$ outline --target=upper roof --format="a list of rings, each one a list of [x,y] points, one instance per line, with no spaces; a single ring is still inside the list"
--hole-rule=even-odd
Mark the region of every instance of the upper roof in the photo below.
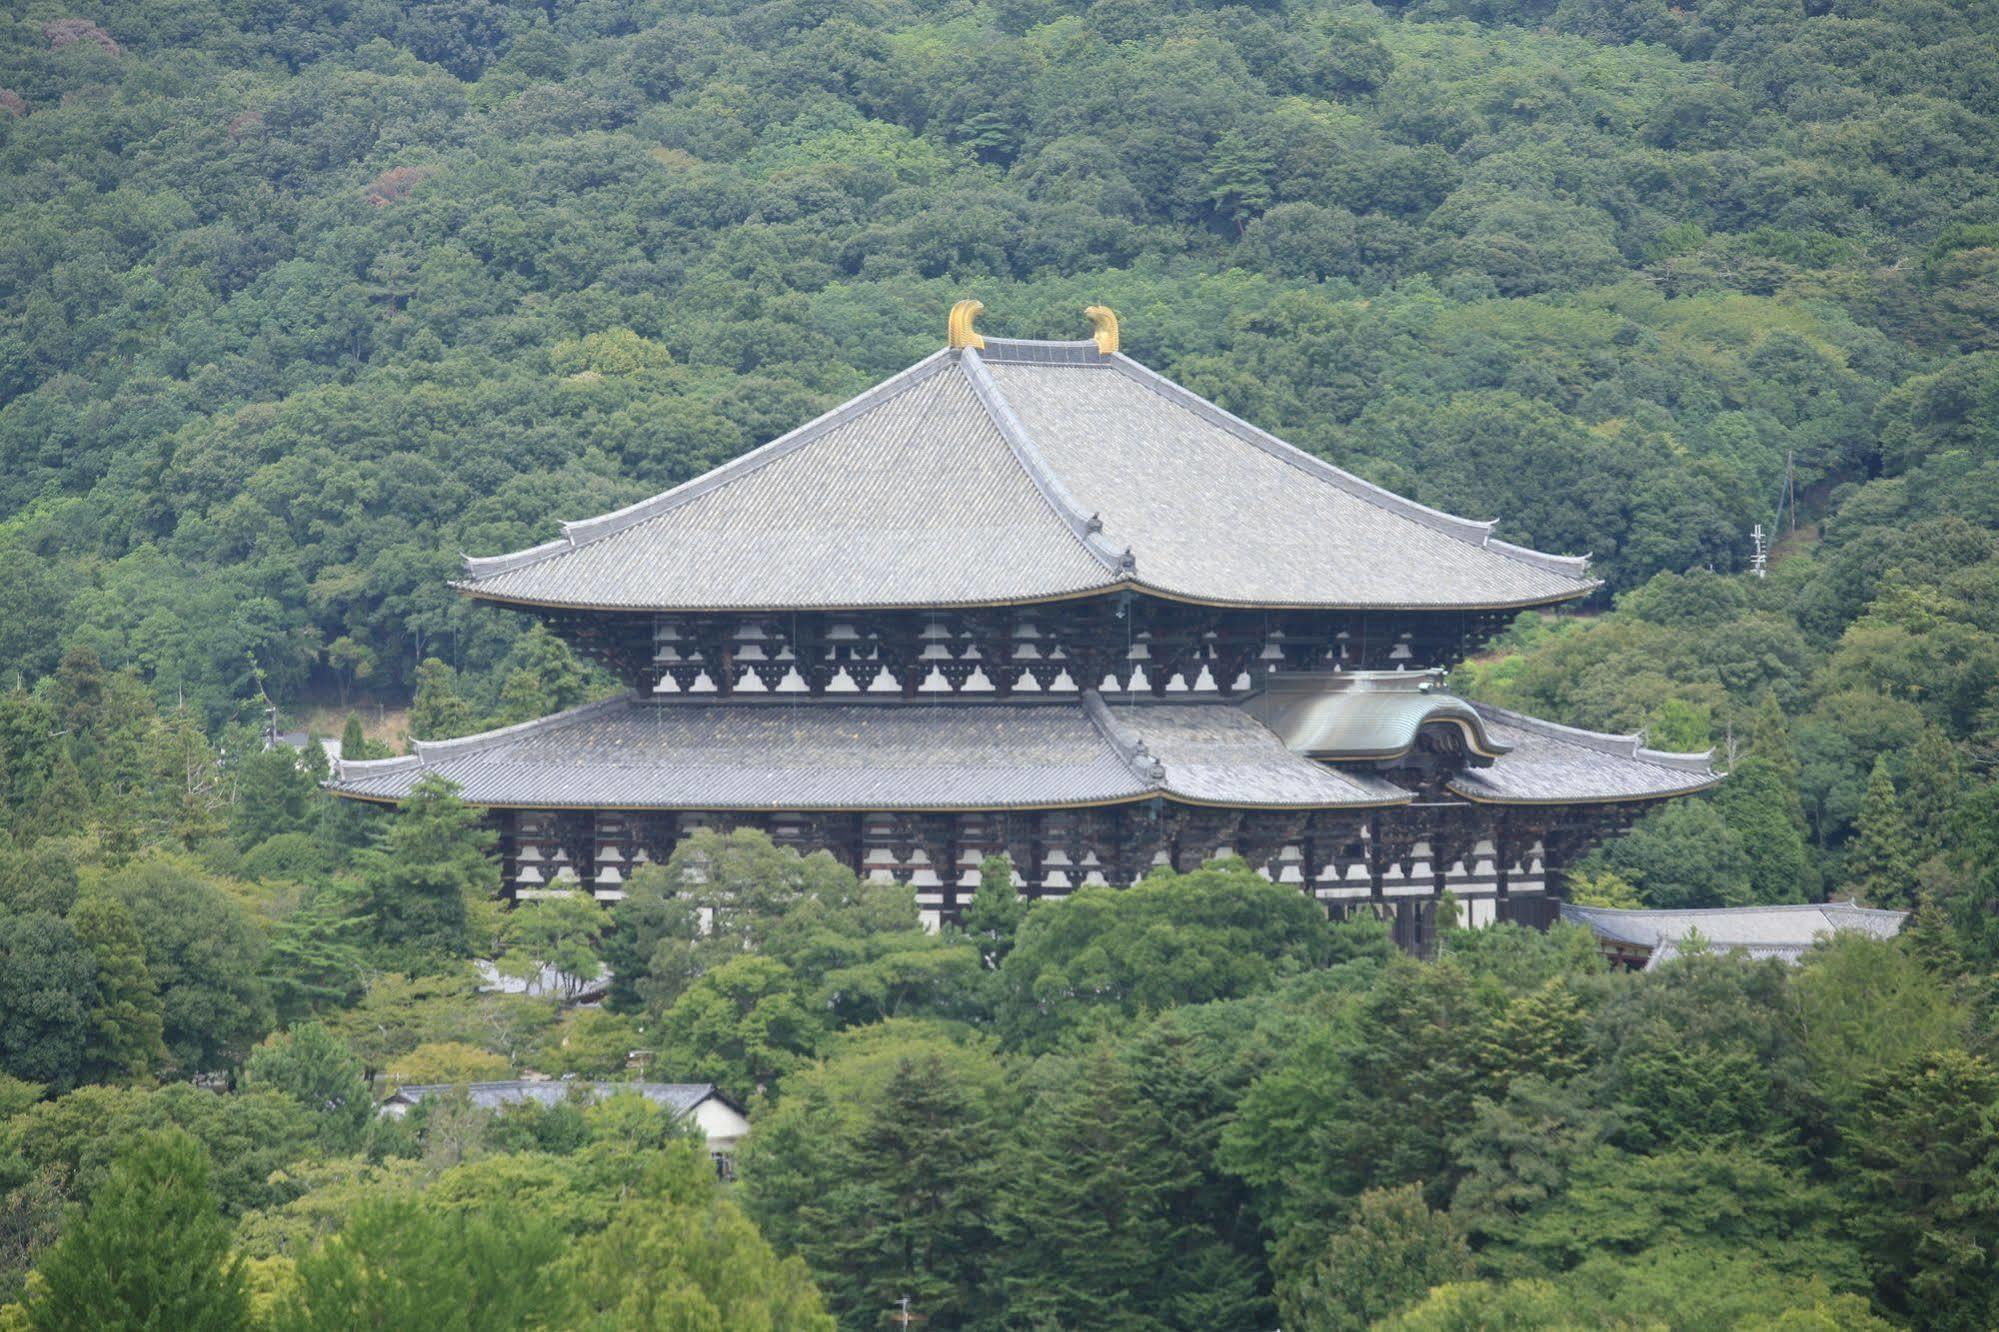
[[[1591,907],[1564,903],[1561,909],[1563,919],[1588,926],[1601,938],[1653,950],[1647,968],[1681,954],[1694,935],[1711,948],[1762,957],[1796,958],[1822,939],[1841,931],[1855,931],[1879,938],[1893,938],[1901,929],[1909,913],[1836,902],[1822,904],[1770,905],[1730,908],[1654,910]]]
[[[1583,559],[1545,555],[1492,538],[1493,523],[1456,518],[1395,495],[1280,441],[1122,355],[1093,343],[988,339],[978,346],[946,348],[782,438],[663,494],[598,518],[564,524],[563,536],[524,552],[467,560],[462,589],[477,597],[527,605],[648,611],[915,608],[1039,602],[1127,588],[1212,605],[1376,609],[1510,608],[1567,600],[1593,590]]]
[[[1160,798],[1187,804],[1294,809],[1366,808],[1409,803],[1413,796],[1372,769],[1383,755],[1372,742],[1352,752],[1302,754],[1253,714],[1254,702],[1123,700],[1113,704],[1086,690],[1068,697],[941,701],[797,699],[719,700],[616,698],[493,732],[447,741],[417,743],[410,757],[336,763],[332,789],[353,798],[400,802],[426,773],[446,778],[472,804],[518,808],[792,811],[936,811],[1106,805]],[[1448,784],[1462,796],[1501,803],[1580,803],[1646,800],[1685,793],[1718,782],[1702,756],[1657,755],[1624,738],[1577,731],[1480,707],[1492,756],[1490,767],[1462,769]]]

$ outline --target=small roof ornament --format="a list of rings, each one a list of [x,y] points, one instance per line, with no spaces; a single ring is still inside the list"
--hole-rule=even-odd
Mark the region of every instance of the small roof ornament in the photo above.
[[[1119,352],[1120,340],[1118,317],[1115,312],[1107,306],[1091,305],[1084,312],[1094,325],[1094,339],[1100,354],[1108,356]]]
[[[947,327],[947,345],[953,349],[969,348],[983,350],[986,344],[984,338],[975,330],[973,320],[986,309],[980,301],[971,299],[957,301],[950,311]]]

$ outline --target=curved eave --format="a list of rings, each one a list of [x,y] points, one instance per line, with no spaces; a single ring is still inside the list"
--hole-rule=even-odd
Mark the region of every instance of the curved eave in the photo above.
[[[1483,805],[1514,807],[1559,807],[1583,805],[1613,805],[1649,803],[1703,793],[1720,785],[1725,778],[1718,774],[1704,782],[1686,787],[1634,794],[1582,795],[1553,798],[1505,798],[1465,790],[1454,780],[1446,782],[1446,789],[1472,803]]]
[[[1308,810],[1356,810],[1394,808],[1413,803],[1413,794],[1391,800],[1334,803],[1228,802],[1197,799],[1161,790],[1107,799],[1025,804],[954,804],[920,805],[793,804],[753,807],[690,803],[602,803],[572,804],[547,802],[469,803],[481,809],[574,812],[598,810],[625,812],[713,812],[755,814],[796,813],[871,813],[968,814],[994,811],[1030,812],[1122,807],[1146,803],[1155,800],[1197,808]],[[358,792],[342,788],[337,782],[326,782],[322,787],[337,798],[392,808],[403,802],[399,797]]]
[[[1076,590],[1000,599],[824,604],[648,604],[592,603],[501,594],[482,589],[476,580],[455,580],[448,585],[463,595],[495,604],[534,610],[558,610],[620,614],[714,614],[853,613],[990,608],[1055,604],[1130,591],[1177,603],[1227,609],[1355,613],[1467,613],[1527,610],[1586,598],[1602,586],[1600,579],[1574,590],[1548,596],[1520,600],[1420,603],[1374,603],[1271,601],[1207,597],[1152,585],[1141,579],[1122,579]]]

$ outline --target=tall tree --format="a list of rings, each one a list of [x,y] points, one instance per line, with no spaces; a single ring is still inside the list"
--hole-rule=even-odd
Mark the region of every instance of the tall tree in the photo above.
[[[1964,762],[1956,747],[1941,727],[1926,725],[1910,749],[1903,767],[1900,798],[1915,844],[1915,854],[1918,864],[1944,853],[1948,848],[1950,822],[1965,792]]]
[[[1845,864],[1845,883],[1862,899],[1878,907],[1912,908],[1916,902],[1917,843],[1902,810],[1884,755],[1876,759],[1856,824],[1856,834]]]
[[[419,780],[382,833],[377,846],[359,855],[378,939],[411,962],[469,956],[474,905],[489,901],[498,888],[498,869],[490,856],[497,840],[480,811],[461,802],[448,782],[432,774]]]
[[[1840,1180],[1849,1202],[1847,1230],[1859,1243],[1875,1275],[1878,1296],[1886,1309],[1926,1329],[1986,1329],[1999,1320],[1999,1074],[1983,1058],[1947,1049],[1869,1078],[1862,1087],[1854,1120],[1846,1127]]]
[[[171,1129],[142,1137],[113,1165],[108,1182],[39,1265],[43,1288],[28,1306],[28,1323],[39,1332],[153,1332],[158,1329],[186,1329],[190,1332],[226,1332],[251,1326],[244,1270],[230,1250],[230,1232],[210,1183],[206,1149],[186,1132]]]
[[[427,740],[448,739],[468,734],[476,728],[471,707],[459,691],[456,671],[438,658],[426,658],[418,667],[416,678],[416,693],[408,714],[409,733],[413,738]]]
[[[144,944],[130,910],[114,895],[94,891],[79,899],[68,919],[77,936],[94,956],[96,974],[82,1076],[89,1081],[140,1080],[167,1062],[168,1054],[163,1040],[164,1011],[158,988],[146,961]]]

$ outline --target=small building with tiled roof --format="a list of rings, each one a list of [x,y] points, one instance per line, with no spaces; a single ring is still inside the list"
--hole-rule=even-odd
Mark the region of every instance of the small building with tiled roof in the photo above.
[[[567,1104],[589,1104],[617,1095],[637,1095],[661,1107],[702,1133],[711,1153],[731,1154],[749,1132],[749,1121],[743,1107],[712,1084],[588,1081],[565,1079],[520,1079],[451,1084],[408,1084],[397,1087],[380,1103],[379,1114],[398,1119],[427,1099],[462,1092],[473,1107],[494,1112],[510,1106],[532,1104],[549,1107]]]
[[[1561,919],[1590,928],[1605,953],[1615,964],[1631,969],[1650,970],[1696,948],[1751,957],[1796,961],[1820,942],[1844,931],[1881,939],[1893,938],[1902,930],[1909,913],[1842,902],[1667,910],[1612,908],[1563,903]]]
[[[1707,755],[1661,754],[1633,738],[1579,731],[1452,696],[1445,672],[1525,609],[1592,593],[1585,561],[1496,540],[1495,523],[1451,516],[1391,493],[1241,420],[1122,354],[1114,314],[1092,307],[1093,338],[1063,343],[982,337],[970,301],[952,311],[948,346],[812,422],[695,480],[510,554],[467,558],[461,592],[535,616],[628,681],[629,694],[486,735],[417,744],[406,758],[337,764],[332,789],[355,799],[394,803],[432,773],[494,812],[511,892],[621,894],[634,865],[663,858],[694,827],[752,825],[801,850],[827,849],[864,874],[910,883],[932,919],[955,914],[988,854],[1008,855],[1022,893],[1046,897],[1232,853],[1322,899],[1331,912],[1387,915],[1406,944],[1424,947],[1443,890],[1464,900],[1472,920],[1550,921],[1564,863],[1653,802],[1714,785]]]

